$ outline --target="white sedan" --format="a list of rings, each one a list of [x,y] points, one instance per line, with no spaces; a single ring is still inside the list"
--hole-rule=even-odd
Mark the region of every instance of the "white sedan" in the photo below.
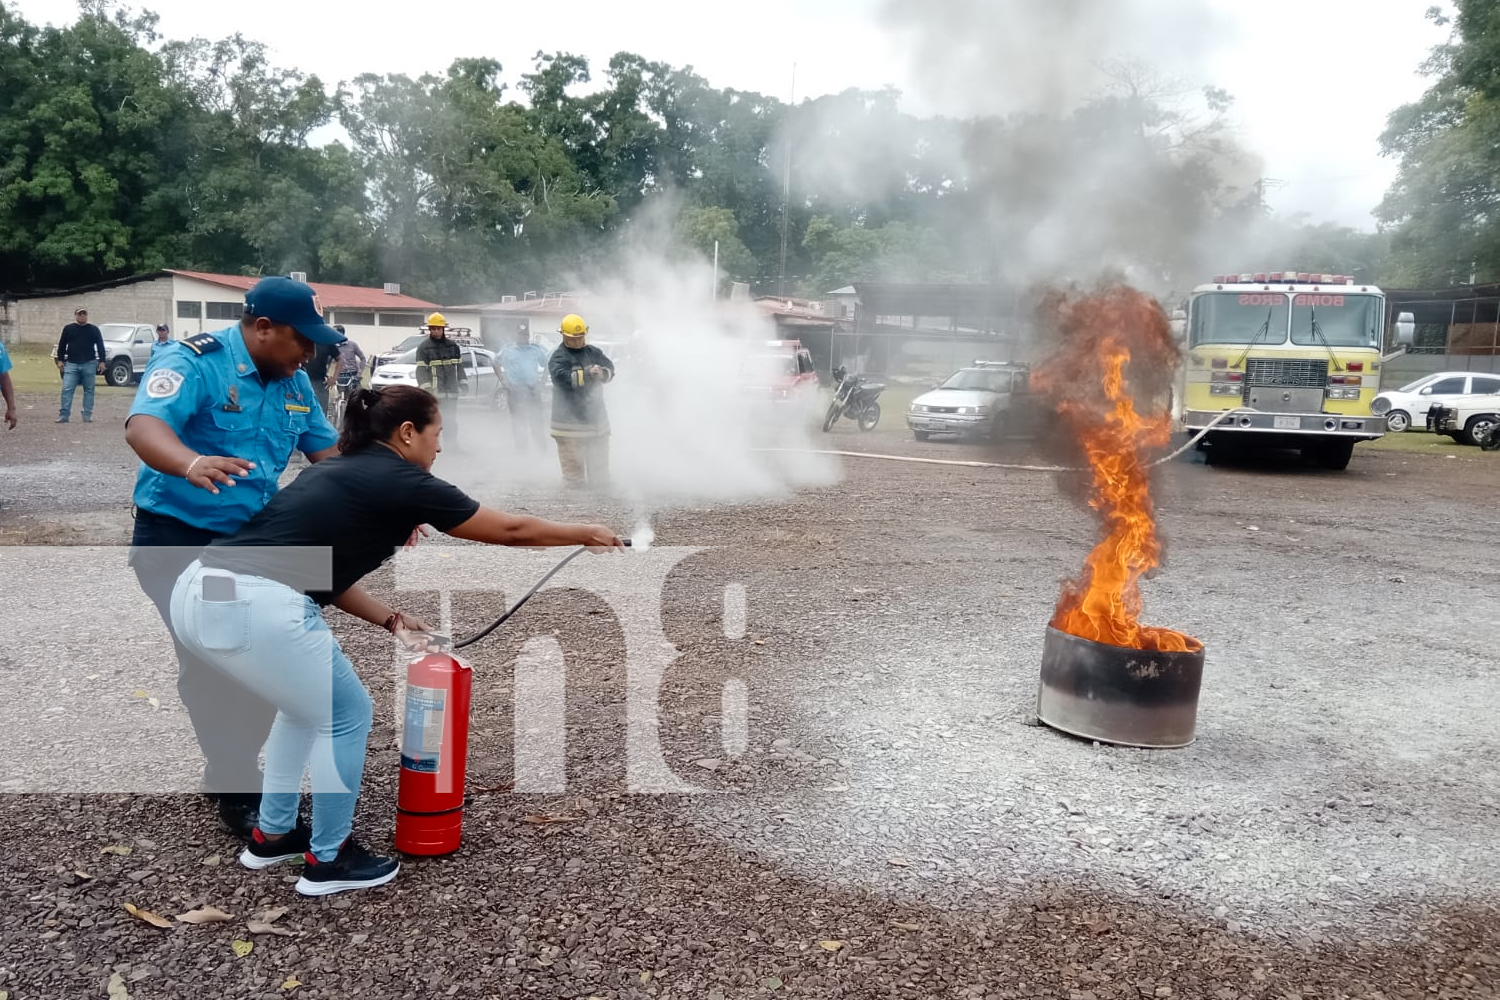
[[[1500,393],[1500,376],[1489,374],[1458,371],[1432,373],[1397,389],[1380,392],[1371,403],[1371,412],[1376,416],[1385,416],[1388,431],[1395,433],[1403,432],[1414,426],[1420,428],[1426,428],[1428,410],[1435,404],[1463,395]]]
[[[477,401],[484,405],[495,405],[498,380],[494,367],[494,354],[486,348],[461,344],[466,381],[462,383],[462,400]],[[391,385],[417,385],[415,347],[380,365],[371,378],[371,387],[377,389]]]

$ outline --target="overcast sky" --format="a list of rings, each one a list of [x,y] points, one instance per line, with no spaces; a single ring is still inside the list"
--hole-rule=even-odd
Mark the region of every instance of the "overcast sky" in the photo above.
[[[475,4],[470,0],[444,0],[352,6],[304,0],[258,0],[252,5],[204,3],[200,0],[148,0],[168,38],[219,37],[239,31],[270,44],[278,63],[317,73],[330,83],[366,72],[439,73],[457,56],[490,56],[500,59],[510,80],[527,69],[536,50],[577,52],[601,68],[611,54],[624,49],[676,65],[691,65],[713,84],[790,97],[794,63],[798,99],[853,88],[898,87],[912,111],[972,112],[973,89],[933,71],[945,47],[919,44],[912,22],[937,9],[996,11],[1003,0],[759,0],[742,8],[693,0],[572,0],[558,4]],[[1326,0],[1318,4],[1245,3],[1228,0],[1008,0],[1019,3],[1126,13],[1120,24],[1098,20],[1083,47],[1119,44],[1128,53],[1232,92],[1241,141],[1264,158],[1266,175],[1282,183],[1270,193],[1276,210],[1368,228],[1373,210],[1394,175],[1394,164],[1378,155],[1377,137],[1390,110],[1418,96],[1426,86],[1416,68],[1444,34],[1422,17],[1431,0]],[[77,10],[72,0],[6,0],[33,23],[67,23]],[[967,34],[970,58],[985,59],[984,34],[1010,26],[1004,21]],[[1025,30],[1017,30],[1008,45],[1026,45]]]

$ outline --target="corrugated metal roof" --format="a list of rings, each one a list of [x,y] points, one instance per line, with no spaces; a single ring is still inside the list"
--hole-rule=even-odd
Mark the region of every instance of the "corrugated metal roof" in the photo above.
[[[382,289],[313,282],[309,282],[324,308],[378,311],[407,309],[416,310],[437,310],[438,304],[401,294],[387,294]],[[245,291],[252,288],[261,278],[169,269],[167,273]]]

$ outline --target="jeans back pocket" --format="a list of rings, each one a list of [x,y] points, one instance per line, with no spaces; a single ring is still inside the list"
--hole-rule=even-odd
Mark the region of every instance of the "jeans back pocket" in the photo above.
[[[199,595],[192,598],[196,606],[198,626],[198,641],[207,650],[223,653],[238,653],[248,649],[250,641],[250,601],[243,599],[220,602],[203,600]]]

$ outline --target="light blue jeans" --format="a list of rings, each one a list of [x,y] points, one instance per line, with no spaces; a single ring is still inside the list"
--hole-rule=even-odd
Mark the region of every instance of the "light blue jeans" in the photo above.
[[[180,641],[201,658],[278,707],[265,748],[265,769],[258,827],[269,835],[293,830],[304,772],[310,768],[313,806],[311,852],[321,861],[332,860],[351,831],[372,719],[372,701],[312,600],[281,583],[255,576],[234,575],[235,599],[221,602],[203,600],[203,577],[231,575],[193,562],[176,581],[171,600],[171,623]]]
[[[60,418],[65,421],[70,417],[75,390],[79,385],[83,387],[82,417],[86,420],[91,420],[94,406],[98,365],[98,361],[90,361],[85,363],[69,362],[64,363],[62,388],[60,402]]]

